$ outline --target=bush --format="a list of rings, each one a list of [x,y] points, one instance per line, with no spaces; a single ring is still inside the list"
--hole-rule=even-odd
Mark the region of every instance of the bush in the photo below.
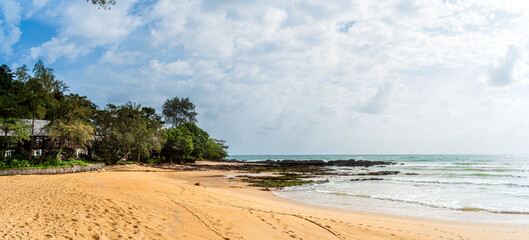
[[[149,159],[148,162],[148,164],[153,165],[155,165],[161,162],[161,159]]]
[[[87,154],[81,154],[80,156],[81,160],[83,160],[85,162],[89,162],[94,161],[94,160],[91,155]]]
[[[85,166],[89,164],[81,160],[72,160],[68,162],[70,167],[71,166],[77,165],[80,166]]]
[[[0,162],[0,168],[6,169],[15,168],[24,168],[31,167],[31,166],[30,162],[26,160],[11,159],[6,162]]]
[[[22,168],[31,167],[31,165],[28,160],[19,160],[14,159],[11,163],[11,167],[16,168]]]
[[[41,166],[46,167],[51,167],[60,166],[62,162],[60,159],[56,158],[44,158],[42,162]]]
[[[80,160],[75,160],[74,158],[70,158],[68,161],[64,161],[60,159],[56,158],[45,158],[42,164],[36,166],[45,167],[66,167],[78,165],[83,166],[88,165],[88,164]]]
[[[26,160],[10,159],[9,161],[5,162],[0,162],[0,169],[7,169],[28,168],[32,168],[30,167],[38,168],[61,167],[68,167],[77,165],[80,166],[84,166],[88,165],[88,164],[80,160],[76,160],[72,158],[66,161],[56,158],[44,158],[41,164],[37,164],[37,163],[32,164],[28,161]]]

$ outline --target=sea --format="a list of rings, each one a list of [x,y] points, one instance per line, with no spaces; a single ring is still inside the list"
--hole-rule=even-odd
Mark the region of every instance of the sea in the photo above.
[[[228,158],[246,161],[291,159],[295,160],[345,160],[350,159],[394,162],[395,164],[382,167],[368,167],[369,171],[401,171],[398,175],[375,176],[325,176],[326,182],[286,188],[273,192],[278,196],[310,204],[368,212],[403,215],[456,221],[475,222],[504,222],[529,223],[529,155],[232,155]],[[335,167],[336,171],[346,173],[366,171],[363,167]],[[368,178],[384,178],[380,180],[352,181],[350,179]]]

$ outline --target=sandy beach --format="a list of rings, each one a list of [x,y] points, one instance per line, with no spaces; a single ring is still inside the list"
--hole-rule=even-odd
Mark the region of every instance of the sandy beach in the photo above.
[[[5,239],[529,239],[528,225],[451,222],[400,216],[366,213],[308,205],[277,197],[270,192],[247,186],[243,183],[231,181],[222,176],[235,173],[226,171],[201,171],[179,172],[136,166],[127,166],[120,169],[98,172],[57,175],[33,175],[0,177],[0,238]]]

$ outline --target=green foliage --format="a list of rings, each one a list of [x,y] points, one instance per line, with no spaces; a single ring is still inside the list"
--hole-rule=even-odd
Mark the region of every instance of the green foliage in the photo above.
[[[14,159],[8,162],[7,163],[5,167],[8,168],[27,168],[32,166],[28,160],[20,160]]]
[[[54,69],[45,66],[39,59],[31,71],[25,64],[14,71],[5,65],[0,65],[0,129],[3,134],[0,138],[0,150],[2,166],[25,166],[23,162],[11,160],[27,157],[29,165],[44,164],[48,155],[57,154],[67,158],[72,157],[76,147],[80,147],[95,153],[96,158],[113,164],[121,160],[150,161],[154,158],[158,158],[157,162],[177,160],[181,163],[205,159],[221,159],[227,156],[225,141],[210,138],[209,134],[194,124],[197,122],[195,106],[188,98],[169,98],[163,105],[164,120],[172,127],[162,131],[164,122],[161,115],[156,113],[154,108],[128,103],[119,107],[109,103],[104,110],[98,110],[97,106],[84,96],[76,94],[67,94],[68,87],[54,75]],[[43,154],[37,161],[30,156],[34,145],[33,121],[38,119],[51,121],[46,128],[48,135],[44,145]],[[114,0],[90,0],[95,4],[102,6],[114,5]],[[5,159],[6,149],[17,147],[15,154],[10,160]],[[86,154],[82,159],[89,159]]]
[[[161,162],[161,159],[153,158],[151,159],[150,159],[146,162],[151,165],[155,165]]]
[[[9,92],[13,83],[14,74],[13,74],[11,69],[6,65],[5,64],[0,66],[0,96],[6,95],[10,93]]]
[[[101,8],[106,9],[104,10],[109,9],[109,10],[111,9],[111,5],[114,5],[116,2],[116,0],[86,0],[86,2],[90,2],[95,5],[97,4]]]
[[[109,104],[105,110],[98,111],[95,118],[96,130],[96,147],[97,155],[114,163],[131,157],[135,157],[139,160],[143,157],[149,157],[154,152],[160,151],[165,141],[164,135],[161,130],[161,124],[152,117],[148,110],[146,111],[139,105],[128,103],[119,107],[111,104]]]
[[[185,123],[177,127],[182,129],[186,129],[189,132],[192,137],[192,142],[194,146],[193,151],[189,154],[192,156],[194,160],[198,160],[202,159],[205,155],[207,144],[208,139],[209,141],[209,134],[194,124],[192,123]]]
[[[91,122],[98,107],[84,96],[80,96],[77,94],[70,94],[65,96],[58,102],[57,107],[49,110],[47,115],[51,122],[47,129],[51,135],[50,137],[51,141],[58,144],[57,150],[68,157],[72,156],[75,147],[79,146],[85,149],[90,145],[90,140],[94,139],[94,128]]]
[[[5,64],[0,67],[0,118],[24,118],[29,116],[29,110],[27,102],[27,91],[25,91],[25,83],[14,79],[14,75],[11,71]]]
[[[182,98],[174,97],[173,99],[169,99],[165,101],[162,108],[163,108],[162,112],[165,118],[166,122],[174,127],[178,126],[185,123],[196,123],[197,121],[196,116],[198,115],[195,111],[195,105],[187,98]]]
[[[94,161],[93,157],[89,154],[80,154],[80,159],[85,162],[94,162]]]
[[[19,144],[30,139],[31,131],[31,126],[24,122],[14,118],[0,118],[0,130],[4,133],[3,136],[0,136],[0,158],[4,160],[6,151],[9,147],[14,145]]]
[[[76,147],[79,146],[82,148],[86,149],[89,144],[89,140],[92,140],[94,136],[94,129],[90,123],[83,122],[78,120],[69,122],[62,120],[57,120],[52,122],[48,128],[51,133],[50,138],[51,142],[56,143],[58,147],[54,149],[68,158],[73,156]]]
[[[86,123],[90,122],[97,110],[97,106],[92,102],[85,96],[81,96],[77,94],[70,94],[62,97],[59,102],[56,103],[56,107],[48,110],[47,115],[47,119],[52,121],[59,120],[66,122],[80,121]]]
[[[59,146],[56,150],[65,154],[68,158],[73,152],[73,147],[79,145],[85,149],[89,139],[93,138],[93,128],[91,122],[93,115],[98,107],[85,97],[74,94],[65,95],[68,87],[54,75],[54,69],[44,66],[43,62],[39,60],[34,66],[31,73],[26,65],[19,67],[14,74],[8,75],[13,78],[10,85],[7,95],[0,97],[0,118],[4,121],[11,119],[15,119],[20,123],[19,119],[25,118],[30,119],[40,119],[51,120],[47,130],[51,135],[50,137],[53,143]],[[16,135],[28,140],[25,134],[21,135],[18,132]],[[47,147],[44,152],[43,157],[49,152]]]
[[[85,162],[80,160],[76,160],[72,158],[71,158],[67,161],[62,160],[58,158],[45,158],[41,165],[34,165],[37,167],[45,167],[43,168],[50,167],[61,167],[80,166],[84,166],[89,165]]]
[[[83,166],[89,165],[86,162],[78,160],[72,158],[66,161],[62,160],[58,158],[45,158],[41,163],[33,163],[26,160],[11,159],[5,162],[0,162],[0,169],[9,169],[32,168],[41,168],[60,167]]]
[[[162,153],[166,157],[167,161],[172,162],[174,158],[178,159],[180,163],[184,163],[187,161],[193,161],[205,159],[209,159],[213,160],[217,159],[221,159],[227,156],[227,151],[226,153],[227,146],[224,145],[224,141],[209,138],[209,134],[192,123],[185,123],[176,127],[165,129],[164,134],[165,132],[166,141]]]
[[[64,98],[64,94],[68,87],[54,75],[54,70],[44,66],[43,62],[40,59],[35,65],[33,69],[33,76],[29,73],[29,69],[24,65],[18,68],[15,74],[17,77],[17,81],[22,83],[25,85],[18,94],[23,99],[27,106],[29,114],[31,118],[52,120],[52,116],[48,116],[54,111],[50,111],[59,108],[59,102]]]
[[[188,156],[192,153],[196,146],[193,144],[194,136],[185,126],[182,125],[175,128],[166,129],[164,132],[166,140],[163,153],[167,156],[167,160],[172,163],[173,159],[177,156],[180,163],[183,164],[187,160]]]
[[[204,158],[211,160],[220,160],[225,158],[229,155],[228,154],[226,149],[229,147],[225,145],[225,141],[223,140],[222,140],[213,139],[209,138],[206,144]]]

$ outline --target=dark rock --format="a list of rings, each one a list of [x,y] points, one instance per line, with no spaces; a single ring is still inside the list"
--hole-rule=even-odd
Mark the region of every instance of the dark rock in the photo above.
[[[372,181],[379,180],[385,180],[382,178],[361,178],[359,179],[352,179],[349,181],[369,181],[374,180]]]
[[[405,175],[418,175],[420,174],[414,173],[405,173]]]
[[[286,166],[336,166],[347,167],[364,166],[362,167],[376,166],[391,165],[395,164],[394,162],[378,161],[356,160],[352,159],[346,160],[334,160],[330,161],[318,160],[288,160],[290,159],[282,160],[272,160],[268,159],[264,161],[243,161],[232,159],[228,160],[222,160],[225,162],[245,163],[260,164],[268,164]]]
[[[395,175],[401,173],[398,171],[377,171],[379,172],[374,172],[360,173],[356,175],[359,175],[361,176],[366,175]]]

